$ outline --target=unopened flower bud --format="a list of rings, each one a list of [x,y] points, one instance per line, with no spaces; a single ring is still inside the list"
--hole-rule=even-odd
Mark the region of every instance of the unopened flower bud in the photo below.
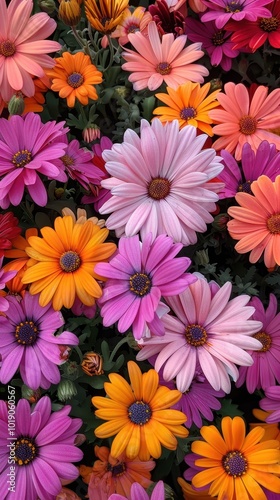
[[[77,390],[74,384],[71,380],[62,379],[59,384],[57,390],[57,395],[58,399],[62,402],[64,402],[70,399],[77,394]]]
[[[196,252],[194,258],[194,260],[197,265],[201,265],[205,266],[209,264],[209,260],[208,249],[203,250],[197,251]]]
[[[210,91],[208,92],[213,93],[211,92],[215,91],[219,89],[222,89],[222,81],[220,79],[216,78],[210,81]]]
[[[212,224],[215,229],[222,232],[222,231],[226,231],[227,227],[227,223],[228,223],[230,219],[229,215],[225,213],[221,213],[214,218],[213,224]]]
[[[91,376],[98,375],[102,375],[104,372],[102,368],[103,364],[103,360],[101,356],[98,354],[94,352],[86,352],[84,356],[81,366],[83,370],[87,375]]]
[[[66,375],[73,379],[77,378],[79,374],[79,365],[74,361],[69,361],[68,363],[64,364],[64,370]]]
[[[61,188],[55,188],[54,193],[55,198],[57,199],[61,199],[64,193],[64,188],[60,187]]]
[[[127,342],[129,346],[133,349],[138,351],[142,349],[142,347],[135,339],[134,334],[133,336],[132,332],[129,332],[126,337],[127,337]]]
[[[8,109],[9,113],[11,116],[16,115],[22,115],[25,105],[23,95],[21,92],[17,92],[17,93],[13,95],[8,104]]]
[[[52,14],[55,10],[56,7],[55,2],[54,0],[39,0],[38,3],[39,6],[42,11],[47,13],[48,14]]]
[[[23,384],[21,389],[22,395],[23,398],[28,400],[31,404],[35,403],[40,399],[41,395],[41,389],[33,390],[24,384]]]
[[[66,361],[68,360],[71,350],[71,348],[67,346],[63,345],[58,345],[58,346],[60,350],[60,359]]]
[[[83,140],[88,143],[92,142],[93,140],[100,139],[100,128],[95,124],[90,124],[92,125],[88,125],[82,132]]]
[[[81,18],[81,10],[79,2],[76,0],[61,0],[58,11],[58,16],[62,21],[65,25],[72,27],[72,26],[76,26],[79,22]]]

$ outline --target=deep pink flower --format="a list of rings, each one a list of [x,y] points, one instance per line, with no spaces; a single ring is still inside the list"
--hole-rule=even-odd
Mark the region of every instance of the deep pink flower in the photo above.
[[[276,385],[268,387],[265,389],[265,398],[263,398],[260,402],[260,407],[264,410],[272,413],[266,418],[266,422],[269,423],[278,423],[280,420],[280,386],[274,386]]]
[[[107,278],[102,296],[98,301],[101,306],[101,314],[104,326],[111,326],[118,320],[118,329],[122,334],[132,325],[134,337],[139,340],[143,334],[146,322],[154,335],[164,335],[163,325],[157,313],[161,297],[173,295],[184,290],[190,284],[196,281],[196,277],[188,273],[184,273],[191,263],[190,259],[186,257],[175,258],[183,246],[178,243],[174,244],[172,239],[164,235],[160,235],[152,243],[152,235],[148,234],[141,245],[138,235],[128,238],[120,238],[117,256],[113,256],[109,263],[98,263],[95,267],[95,272]]]
[[[4,255],[5,250],[8,250],[12,248],[12,241],[21,234],[21,229],[18,225],[20,221],[14,216],[12,212],[7,212],[0,215],[0,258]]]
[[[81,461],[83,455],[82,451],[75,446],[76,433],[83,423],[81,419],[68,417],[72,407],[69,405],[51,414],[51,400],[48,396],[44,396],[32,408],[26,399],[19,399],[15,409],[15,430],[10,426],[14,433],[12,440],[8,428],[8,410],[12,408],[4,400],[0,400],[0,498],[4,500],[38,500],[36,499],[53,500],[61,492],[62,483],[74,481],[79,475],[78,468],[71,463]],[[11,464],[9,457],[13,456],[15,461],[12,465],[15,469],[15,491],[9,491],[9,474],[11,470]]]
[[[248,367],[241,367],[239,371],[239,377],[236,386],[239,387],[246,381],[246,386],[249,393],[253,393],[257,389],[265,389],[270,386],[275,384],[276,382],[280,383],[280,313],[277,314],[277,299],[274,294],[270,294],[269,303],[266,311],[261,301],[258,297],[253,297],[250,303],[255,309],[252,319],[260,321],[264,324],[259,332],[253,336],[262,343],[261,349],[253,352],[248,351],[252,357],[254,362],[252,366]]]
[[[203,0],[203,3],[208,7],[208,11],[204,12],[201,18],[202,22],[206,22],[214,20],[218,29],[222,29],[230,19],[237,21],[245,19],[250,21],[254,21],[259,17],[264,17],[268,18],[271,17],[271,12],[263,6],[270,4],[271,0]]]
[[[34,113],[29,113],[23,117],[16,115],[12,116],[7,120],[1,117],[0,121],[0,206],[5,209],[11,204],[17,206],[23,198],[25,185],[33,201],[40,206],[45,206],[47,202],[47,192],[41,178],[41,175],[64,182],[68,179],[63,170],[55,165],[54,160],[63,156],[66,145],[63,139],[69,128],[64,128],[65,122],[54,122],[42,123],[40,116]]]
[[[194,377],[198,364],[207,380],[215,390],[222,390],[229,394],[231,387],[229,375],[236,381],[239,372],[235,364],[248,366],[253,363],[252,357],[247,353],[245,349],[260,349],[261,343],[251,336],[261,329],[262,322],[250,319],[254,311],[253,306],[246,306],[251,298],[247,295],[241,295],[230,300],[232,285],[229,281],[220,288],[215,284],[210,284],[200,275],[198,280],[192,284],[183,292],[175,296],[166,298],[167,305],[173,310],[175,315],[167,314],[162,317],[162,321],[165,327],[165,335],[161,337],[154,337],[143,339],[141,343],[144,347],[139,352],[136,359],[141,361],[157,354],[155,365],[156,372],[163,368],[163,378],[168,381],[176,377],[177,389],[183,392],[189,389]]]
[[[7,271],[5,272],[2,268],[2,264],[4,259],[3,255],[0,259],[0,290],[4,289],[7,282],[11,280],[17,273],[17,271]],[[9,307],[9,303],[6,298],[0,295],[0,312],[5,312],[7,311]],[[0,319],[3,318],[0,314]]]
[[[225,167],[223,171],[219,175],[219,179],[226,184],[219,194],[220,199],[235,197],[237,192],[246,192],[252,194],[251,189],[251,183],[262,175],[266,175],[273,181],[275,181],[276,176],[280,174],[280,152],[276,151],[276,147],[275,144],[271,144],[267,141],[262,141],[258,147],[256,152],[253,151],[251,146],[249,143],[245,143],[242,149],[242,156],[240,166],[231,154],[227,150],[223,150],[219,153],[222,156]]]
[[[148,495],[143,487],[138,483],[133,483],[131,487],[130,496],[130,500],[165,500],[165,494],[164,485],[163,481],[159,481],[154,488],[152,492],[151,496]],[[128,500],[124,496],[117,494],[112,494],[109,498],[108,500]]]
[[[54,333],[65,323],[60,312],[54,310],[50,304],[44,307],[39,305],[39,295],[30,295],[27,291],[23,298],[19,301],[14,296],[8,296],[7,300],[10,305],[5,318],[0,316],[1,325],[0,346],[0,354],[2,359],[0,371],[0,380],[2,384],[8,383],[12,378],[18,369],[25,384],[32,389],[35,390],[41,387],[45,389],[49,388],[52,383],[57,384],[60,380],[60,372],[57,365],[60,365],[65,362],[64,356],[62,356],[60,346],[74,345],[78,345],[79,340],[73,333],[65,331],[55,337]]]
[[[75,180],[79,183],[87,190],[90,182],[95,182],[96,178],[95,170],[92,164],[92,153],[84,148],[80,148],[79,140],[73,139],[69,144],[66,135],[63,141],[65,144],[65,148],[63,156],[58,160],[52,162],[62,170],[66,169],[65,170],[68,175],[71,179]]]

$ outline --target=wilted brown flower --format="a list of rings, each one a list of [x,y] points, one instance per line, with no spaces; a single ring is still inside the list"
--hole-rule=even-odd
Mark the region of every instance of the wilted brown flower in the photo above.
[[[84,356],[81,366],[83,370],[87,375],[91,376],[98,375],[102,375],[104,372],[102,368],[103,364],[103,360],[101,356],[98,354],[94,352],[86,352]]]

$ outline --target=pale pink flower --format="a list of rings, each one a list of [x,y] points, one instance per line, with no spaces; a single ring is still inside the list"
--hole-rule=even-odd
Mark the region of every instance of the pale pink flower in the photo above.
[[[129,41],[135,50],[126,49],[122,54],[123,57],[127,62],[122,65],[122,69],[131,73],[128,79],[133,83],[133,87],[136,91],[144,89],[155,90],[164,82],[170,87],[176,89],[179,85],[188,81],[203,83],[205,76],[208,76],[209,72],[204,66],[192,63],[205,55],[201,49],[201,43],[195,43],[185,47],[187,36],[183,35],[179,36],[175,39],[172,33],[164,34],[160,39],[156,23],[152,20],[148,25],[148,37],[139,32],[128,35]]]
[[[59,51],[61,46],[58,42],[50,40],[46,40],[54,31],[56,27],[56,22],[43,12],[38,13],[32,16],[33,0],[12,0],[7,7],[5,0],[0,0],[0,84],[1,94],[4,101],[8,102],[12,96],[16,91],[22,91],[25,96],[30,97],[36,93],[32,76],[43,77],[45,73],[43,68],[53,68],[55,61],[45,53]]]

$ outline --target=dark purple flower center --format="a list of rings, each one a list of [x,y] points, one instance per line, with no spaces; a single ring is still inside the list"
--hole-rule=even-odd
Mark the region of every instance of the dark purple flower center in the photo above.
[[[226,8],[226,12],[235,13],[242,11],[242,5],[240,2],[240,0],[232,0],[228,2],[227,1]]]
[[[156,68],[156,71],[162,75],[166,75],[170,74],[172,69],[169,63],[166,62],[162,62],[161,64],[160,62]]]
[[[32,159],[32,155],[30,151],[26,150],[21,150],[14,154],[12,158],[12,163],[17,167],[22,167],[29,163]]]
[[[168,179],[162,178],[158,177],[160,178],[156,178],[152,179],[148,185],[148,196],[156,200],[164,199],[168,195],[170,191],[171,185]]]
[[[232,451],[228,453],[222,458],[222,464],[224,468],[224,469],[229,476],[238,477],[239,477],[245,474],[247,470],[248,464],[247,466],[247,461],[246,459],[241,452],[237,451]]]
[[[24,345],[33,345],[36,341],[38,333],[38,329],[36,325],[33,321],[28,321],[22,322],[16,326],[15,333],[15,337],[18,343]]]
[[[84,79],[82,74],[80,73],[75,72],[68,76],[67,81],[67,82],[71,87],[76,88],[80,87],[83,83]]]
[[[1,42],[0,47],[0,54],[4,56],[5,57],[9,57],[13,55],[16,51],[16,47],[14,43],[9,40],[4,40],[6,41]]]
[[[149,293],[151,288],[152,284],[151,280],[147,274],[143,273],[136,273],[130,277],[129,281],[130,291],[134,293],[136,295],[143,296]]]
[[[34,440],[27,437],[18,438],[15,444],[15,461],[19,466],[26,465],[33,461],[37,454],[37,447]]]
[[[225,40],[224,39],[225,31],[223,30],[219,30],[221,31],[217,31],[212,37],[212,42],[214,46],[219,46],[223,44],[224,44]]]
[[[152,413],[150,406],[142,401],[137,401],[128,407],[128,415],[131,422],[136,424],[139,425],[143,425],[147,423],[150,420]]]
[[[276,17],[273,17],[269,18],[262,18],[259,23],[260,28],[264,31],[269,33],[277,30],[279,25],[279,21]]]
[[[182,109],[180,113],[180,118],[184,120],[188,120],[195,117],[196,116],[196,112],[195,108],[191,107],[186,107]]]
[[[136,23],[132,23],[127,26],[126,31],[129,35],[129,33],[134,33],[140,30],[139,24],[138,26]]]
[[[271,234],[279,234],[280,232],[280,213],[276,214],[274,214],[270,216],[267,220],[267,227]]]
[[[244,192],[250,194],[252,194],[251,187],[251,181],[248,180],[243,183],[239,184],[238,189],[239,192]]]
[[[111,472],[113,477],[118,477],[122,475],[126,472],[126,464],[123,462],[121,462],[115,465],[114,466],[109,463],[107,465],[107,470]]]
[[[269,350],[271,346],[272,342],[270,335],[263,331],[261,331],[256,334],[252,336],[261,342],[263,347],[261,349],[260,348],[258,352],[265,352]]]
[[[201,326],[196,324],[192,324],[187,326],[185,335],[188,343],[189,344],[195,347],[197,347],[201,346],[205,344],[207,340],[207,333],[205,329]]]
[[[79,256],[76,252],[72,251],[67,251],[60,257],[60,261],[59,262],[61,267],[63,271],[68,273],[76,271],[80,266],[81,264],[81,260]]]

